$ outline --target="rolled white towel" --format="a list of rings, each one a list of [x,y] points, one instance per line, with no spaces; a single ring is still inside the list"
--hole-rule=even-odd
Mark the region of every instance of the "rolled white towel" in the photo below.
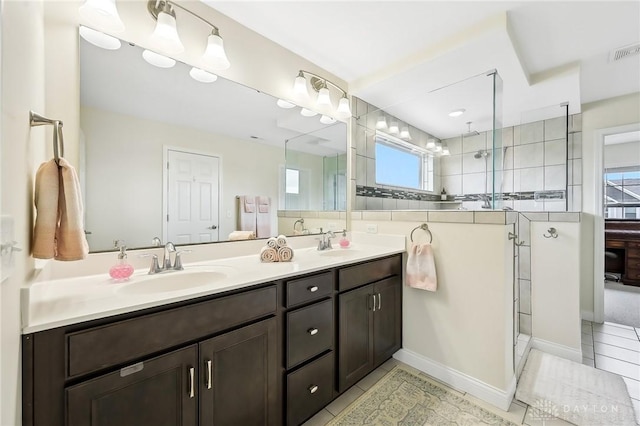
[[[278,244],[277,239],[276,237],[271,237],[267,239],[266,243],[267,247],[270,247],[276,249],[278,248]]]
[[[278,248],[279,247],[285,247],[289,244],[287,244],[287,240],[285,236],[281,234],[277,236],[277,240],[276,240]]]
[[[294,256],[294,252],[293,251],[290,247],[286,246],[279,248],[277,254],[278,254],[278,258],[280,262],[290,262]]]
[[[278,253],[275,248],[274,248],[266,246],[261,249],[260,256],[260,258],[261,262],[266,263],[279,262]]]
[[[229,234],[228,240],[232,241],[239,240],[245,240],[256,239],[256,236],[254,231],[234,231]]]

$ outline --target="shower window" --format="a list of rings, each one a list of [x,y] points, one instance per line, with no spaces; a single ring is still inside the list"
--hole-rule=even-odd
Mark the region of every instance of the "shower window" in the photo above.
[[[377,134],[375,141],[375,176],[376,184],[386,185],[421,190],[432,190],[433,158],[420,150],[420,148],[409,143],[389,136]]]
[[[606,218],[625,219],[640,219],[640,167],[628,167],[624,168],[618,168],[606,169],[604,177],[605,181],[605,200],[606,198],[605,215]]]

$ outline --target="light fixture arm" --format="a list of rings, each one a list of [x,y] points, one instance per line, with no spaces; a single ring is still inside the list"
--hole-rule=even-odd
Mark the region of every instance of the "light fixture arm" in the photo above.
[[[318,91],[324,87],[328,84],[332,86],[340,91],[345,98],[347,94],[347,92],[336,84],[325,78],[315,73],[304,70],[299,70],[299,75],[302,74],[303,76],[307,74],[315,78],[316,80],[315,84],[311,79],[311,84],[314,90]],[[323,84],[317,87],[316,85],[321,83]]]
[[[169,0],[149,0],[146,7],[155,20],[157,20],[158,14],[163,11],[164,8],[163,5],[167,4],[180,9],[184,11],[197,18],[208,25],[212,27],[212,35],[219,35],[219,28],[207,20],[198,15],[186,8],[173,1]]]

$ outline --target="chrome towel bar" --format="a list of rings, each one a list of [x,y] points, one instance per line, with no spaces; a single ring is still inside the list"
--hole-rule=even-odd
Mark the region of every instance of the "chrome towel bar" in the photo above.
[[[43,116],[32,111],[30,111],[30,126],[32,127],[46,125],[51,125],[54,127],[53,132],[53,146],[54,158],[55,162],[59,165],[60,158],[64,156],[64,143],[62,129],[64,123],[60,120],[56,120],[47,118]]]

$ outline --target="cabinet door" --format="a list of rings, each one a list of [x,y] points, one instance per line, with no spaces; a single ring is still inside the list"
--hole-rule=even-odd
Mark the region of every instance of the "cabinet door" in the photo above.
[[[180,425],[197,426],[197,374],[195,370],[197,359],[197,345],[193,346],[126,367],[120,370],[70,387],[66,390],[67,398],[66,424],[70,426],[121,426],[125,425],[148,426],[173,426]]]
[[[373,329],[371,325],[373,318],[372,284],[339,295],[339,381],[338,386],[341,393],[371,371],[373,367]]]
[[[397,276],[375,283],[373,292],[376,296],[376,306],[373,317],[374,343],[374,367],[389,359],[401,346],[402,294],[401,279]]]
[[[278,361],[276,318],[272,318],[222,335],[200,343],[200,426],[246,425],[273,425],[281,423],[281,400],[278,385],[277,375],[279,370]]]

